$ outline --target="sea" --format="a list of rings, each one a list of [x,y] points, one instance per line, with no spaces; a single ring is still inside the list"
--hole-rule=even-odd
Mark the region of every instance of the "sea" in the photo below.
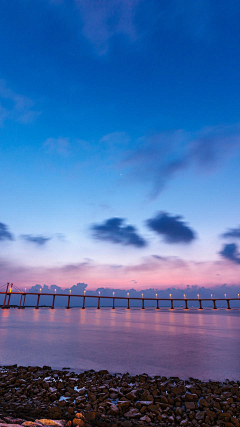
[[[22,310],[15,308],[0,310],[0,365],[42,366],[47,365],[55,369],[67,368],[77,372],[106,369],[111,373],[129,373],[133,375],[145,373],[151,376],[159,375],[168,377],[175,376],[185,379],[191,377],[203,380],[240,380],[240,309],[234,309],[230,310],[222,309],[215,310],[208,308],[201,310],[195,308],[187,310],[181,308],[172,310],[165,308],[158,310],[149,307],[142,311],[139,307],[128,310],[124,308],[103,308],[99,310],[95,308],[72,308],[68,310],[64,308],[41,308],[37,310],[33,308],[26,308]]]

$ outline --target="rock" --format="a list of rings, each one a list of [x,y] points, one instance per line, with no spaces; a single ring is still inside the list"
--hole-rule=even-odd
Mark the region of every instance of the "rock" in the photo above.
[[[151,422],[151,418],[146,415],[146,416],[141,417],[140,420],[141,421],[143,421],[149,423]]]
[[[109,412],[107,412],[111,415],[114,415],[115,416],[119,414],[119,409],[117,405],[113,404],[110,406]]]
[[[120,409],[124,411],[125,410],[130,406],[130,402],[128,401],[118,401],[117,405]]]
[[[219,414],[218,418],[219,420],[223,420],[223,421],[227,422],[231,420],[231,415],[228,413],[223,413]]]
[[[19,424],[14,424],[0,423],[0,427],[11,427],[9,426],[14,427],[19,427]]]
[[[147,406],[152,405],[153,402],[151,401],[140,401],[137,403],[139,403],[144,406]]]
[[[137,390],[133,391],[132,391],[126,394],[125,397],[127,399],[132,401],[136,400],[136,394]]]
[[[136,409],[135,408],[131,408],[128,412],[123,415],[127,418],[135,418],[133,419],[137,418],[137,419],[141,417],[141,413]]]
[[[186,419],[182,420],[180,424],[180,426],[184,427],[189,425],[189,421],[186,417]]]
[[[73,427],[78,426],[83,427],[85,426],[85,422],[84,419],[76,418],[74,418],[72,422]]]
[[[64,427],[66,423],[66,421],[60,420],[43,419],[38,419],[40,420],[36,420],[36,423],[38,423],[42,425],[49,426],[60,427]]]
[[[191,401],[189,402],[198,401],[198,397],[197,394],[186,393],[185,397],[186,401]]]
[[[186,409],[193,410],[194,410],[196,406],[194,402],[187,402],[189,401],[185,402],[185,405]]]
[[[205,416],[205,412],[203,411],[198,411],[195,416],[195,419],[198,420],[204,420]]]
[[[87,421],[91,422],[95,420],[96,416],[96,412],[94,411],[88,411],[90,412],[86,412],[84,415],[87,420]]]
[[[24,421],[26,422],[22,423],[22,426],[27,427],[42,427],[42,424],[36,422],[28,421]]]

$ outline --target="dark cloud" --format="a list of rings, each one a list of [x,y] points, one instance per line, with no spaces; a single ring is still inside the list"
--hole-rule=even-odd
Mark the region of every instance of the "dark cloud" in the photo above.
[[[238,248],[236,244],[235,243],[231,243],[229,244],[225,244],[222,250],[220,253],[223,257],[237,264],[240,264],[240,253],[238,252]]]
[[[26,235],[21,235],[21,238],[26,241],[32,243],[37,244],[35,245],[41,246],[45,245],[51,238],[40,235],[36,235],[24,234]]]
[[[231,156],[240,148],[240,124],[231,126],[218,126],[205,128],[195,133],[187,132],[180,130],[172,132],[162,132],[154,135],[141,137],[136,142],[136,149],[129,153],[121,163],[121,167],[125,167],[129,175],[133,178],[145,184],[148,183],[152,186],[151,197],[156,197],[166,184],[170,180],[182,171],[191,167],[199,172],[204,173],[212,172],[222,163]]]
[[[8,231],[8,227],[3,223],[0,223],[0,241],[9,240],[14,240],[13,234]]]
[[[196,235],[194,231],[183,221],[181,216],[172,216],[168,213],[164,212],[160,212],[153,218],[147,220],[146,223],[149,228],[159,234],[163,236],[165,242],[170,244],[179,243],[189,243],[196,239]]]
[[[229,229],[228,230],[228,231],[222,234],[221,237],[226,238],[235,238],[240,239],[240,225],[239,227],[234,229],[235,228]]]
[[[143,247],[147,245],[146,241],[140,236],[136,233],[136,228],[130,225],[124,225],[124,219],[115,217],[107,220],[102,224],[93,224],[91,228],[93,232],[93,237],[99,240],[111,241],[109,242],[125,245],[131,245],[139,248]]]

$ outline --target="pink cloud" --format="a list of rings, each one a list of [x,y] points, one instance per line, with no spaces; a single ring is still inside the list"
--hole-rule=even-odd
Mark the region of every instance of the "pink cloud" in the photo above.
[[[137,290],[152,287],[163,289],[173,285],[182,288],[188,285],[211,286],[216,286],[225,283],[239,284],[239,266],[235,265],[225,260],[216,262],[204,262],[198,263],[191,261],[184,261],[176,257],[159,258],[151,256],[143,259],[139,264],[131,265],[100,265],[91,260],[83,260],[82,262],[48,268],[43,266],[41,267],[31,267],[23,266],[3,260],[0,261],[1,285],[9,281],[14,282],[17,286],[22,288],[31,286],[36,284],[47,285],[55,284],[64,288],[70,287],[79,282],[87,283],[89,289],[95,289],[100,286],[107,287],[117,287],[123,289],[128,289],[130,281],[133,280],[138,283],[134,286]]]

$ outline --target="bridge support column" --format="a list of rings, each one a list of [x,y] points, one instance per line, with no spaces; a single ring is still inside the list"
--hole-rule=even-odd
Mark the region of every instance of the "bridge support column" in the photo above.
[[[23,294],[21,294],[20,302],[19,305],[18,309],[19,309],[23,308],[21,306]]]
[[[100,297],[98,297],[98,305],[97,309],[100,309]]]
[[[199,300],[199,309],[203,309],[202,304],[202,300]]]
[[[230,302],[229,298],[228,300],[227,298],[227,309],[231,309]]]
[[[70,294],[68,297],[68,302],[67,309],[70,309]]]
[[[37,303],[37,304],[35,309],[39,309],[39,306],[40,294],[38,294]]]
[[[7,306],[8,306],[9,309],[10,303],[11,293],[9,293]]]
[[[157,305],[156,309],[159,309],[159,300],[157,298]]]
[[[173,303],[173,299],[171,299],[171,310],[175,309],[174,308]]]
[[[8,293],[8,289],[10,284],[8,281],[6,291],[3,304],[2,307],[2,309],[8,308],[6,306],[6,301]]]
[[[53,298],[52,305],[51,309],[54,309],[55,297],[55,295],[53,295]]]
[[[83,304],[82,309],[85,309],[85,295],[83,298]]]
[[[185,300],[185,308],[187,311],[188,307],[188,300]]]
[[[213,309],[217,309],[216,302],[216,300],[213,300]]]
[[[26,294],[24,294],[23,304],[21,308],[24,309],[25,307]]]
[[[142,309],[145,309],[144,304],[144,299],[142,299]]]
[[[128,304],[127,309],[130,309],[130,302],[128,297]]]
[[[115,298],[113,298],[113,305],[112,309],[115,309]]]

